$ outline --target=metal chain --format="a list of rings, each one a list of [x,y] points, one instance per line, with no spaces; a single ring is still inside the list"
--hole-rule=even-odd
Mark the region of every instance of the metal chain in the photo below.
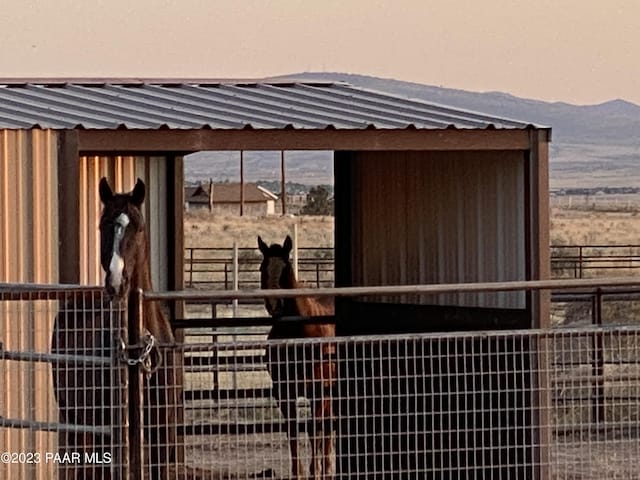
[[[137,358],[129,358],[126,353],[126,349],[125,347],[124,359],[129,366],[141,365],[143,370],[148,377],[155,372],[160,365],[161,357],[157,351],[158,357],[154,368],[151,355],[155,345],[155,338],[151,333],[147,332],[143,338],[141,344],[142,350],[140,354]]]

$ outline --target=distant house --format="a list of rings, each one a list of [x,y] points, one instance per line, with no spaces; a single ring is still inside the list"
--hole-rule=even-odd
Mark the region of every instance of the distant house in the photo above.
[[[195,186],[186,186],[184,190],[185,202],[185,206],[186,210],[200,209],[204,208],[205,209],[209,209],[209,198],[208,187],[204,187],[202,184]]]
[[[299,212],[306,202],[307,197],[307,193],[287,193],[286,203],[287,213],[294,214],[298,214]]]
[[[275,204],[279,197],[265,188],[252,183],[245,183],[242,214],[252,216],[262,216],[275,214]],[[239,215],[241,210],[240,183],[218,183],[213,185],[213,197],[211,202],[214,214]],[[185,187],[185,206],[187,210],[198,209],[209,209],[210,204],[209,193],[209,186],[201,184],[197,186]]]

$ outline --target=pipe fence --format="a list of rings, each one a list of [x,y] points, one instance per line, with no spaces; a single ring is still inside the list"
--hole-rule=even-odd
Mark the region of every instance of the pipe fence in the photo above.
[[[239,248],[237,261],[233,258],[233,248],[187,247],[185,251],[184,266],[185,284],[188,289],[233,289],[234,281],[234,269],[237,262],[238,279],[238,289],[254,289],[260,286],[259,268],[261,257],[257,249],[251,248]],[[551,269],[553,278],[589,278],[636,273],[640,265],[640,245],[551,245]],[[333,285],[334,273],[333,247],[320,247],[318,248],[299,248],[299,273],[301,281],[311,287],[329,287]]]

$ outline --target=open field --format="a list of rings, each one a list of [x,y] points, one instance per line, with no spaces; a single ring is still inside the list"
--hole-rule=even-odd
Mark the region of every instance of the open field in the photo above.
[[[303,247],[333,246],[334,217],[322,216],[296,216],[241,217],[232,215],[218,216],[212,216],[207,210],[185,212],[185,246],[190,247],[232,247],[235,241],[240,248],[247,247],[253,247],[257,249],[257,236],[260,235],[266,243],[282,243],[287,234],[292,235],[294,224],[298,225],[298,246]]]
[[[609,203],[599,202],[572,202],[570,209],[568,203],[561,207],[552,207],[550,214],[550,235],[551,243],[555,245],[570,244],[589,244],[612,245],[640,244],[640,203],[631,203],[623,201]]]
[[[242,217],[228,215],[212,217],[208,211],[192,211],[185,214],[185,234],[186,246],[197,247],[231,247],[235,241],[239,247],[256,247],[256,238],[260,234],[267,243],[282,242],[287,234],[292,234],[294,224],[298,224],[298,241],[300,247],[328,247],[333,245],[334,226],[333,217],[298,216]],[[631,195],[629,199],[612,199],[606,203],[602,198],[588,200],[583,199],[554,201],[550,213],[550,236],[552,244],[640,244],[640,198]]]

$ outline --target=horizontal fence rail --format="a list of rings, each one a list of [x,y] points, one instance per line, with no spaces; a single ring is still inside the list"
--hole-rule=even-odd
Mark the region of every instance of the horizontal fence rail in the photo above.
[[[640,266],[640,245],[551,245],[551,270],[554,278],[585,278],[626,273],[633,274]],[[184,261],[185,284],[187,288],[206,289],[232,289],[234,285],[234,267],[233,248],[195,247],[186,247]],[[334,273],[334,264],[333,247],[306,247],[299,249],[299,275],[302,282],[313,287],[328,287],[333,285]],[[258,250],[253,248],[238,248],[238,289],[256,289],[260,286],[259,268],[261,258]]]
[[[634,274],[640,267],[640,245],[551,245],[551,267],[554,277],[564,277],[583,278],[624,273]]]
[[[238,272],[238,289],[260,288],[259,268],[262,258],[258,249],[252,248],[237,248],[237,270],[235,269],[234,248],[188,247],[185,250],[184,264],[185,284],[187,288],[232,289],[234,285],[234,272]],[[333,285],[334,269],[333,247],[298,247],[298,272],[299,280],[308,285],[317,287]]]
[[[467,283],[418,285],[374,286],[330,288],[272,289],[268,290],[191,291],[173,292],[144,292],[144,298],[150,300],[216,301],[217,300],[261,300],[267,298],[294,298],[299,296],[332,297],[383,296],[391,296],[411,294],[426,295],[432,295],[455,292],[460,293],[556,290],[577,290],[586,288],[640,286],[640,278],[628,277],[614,277],[599,279],[565,279]]]

